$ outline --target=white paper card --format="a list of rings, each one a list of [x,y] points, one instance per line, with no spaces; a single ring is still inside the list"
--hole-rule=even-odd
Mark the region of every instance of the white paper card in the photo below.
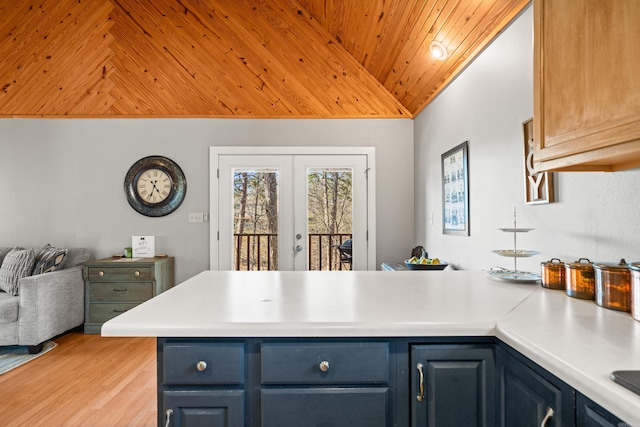
[[[155,236],[132,236],[132,257],[155,257]]]

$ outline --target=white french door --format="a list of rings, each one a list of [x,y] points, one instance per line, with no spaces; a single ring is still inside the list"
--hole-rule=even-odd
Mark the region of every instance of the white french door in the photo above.
[[[375,226],[374,198],[370,195],[375,184],[372,168],[374,151],[370,148],[248,147],[210,147],[211,256],[210,268],[216,270],[257,269],[247,265],[249,256],[255,257],[257,250],[264,261],[267,252],[277,252],[277,262],[271,260],[268,268],[263,260],[261,269],[293,270],[326,269],[347,269],[360,270],[375,269],[375,233],[370,232]],[[340,243],[351,244],[348,259],[337,265],[343,252],[338,247]],[[257,232],[258,218],[264,224],[275,221],[267,231]],[[238,232],[238,220],[243,221],[244,232]],[[258,193],[247,196],[247,188],[252,188]],[[262,241],[254,240],[249,249],[249,240],[251,236]],[[319,195],[320,192],[330,192],[334,196]],[[257,208],[259,200],[262,206],[272,206],[265,208]],[[263,240],[267,234],[274,240]]]

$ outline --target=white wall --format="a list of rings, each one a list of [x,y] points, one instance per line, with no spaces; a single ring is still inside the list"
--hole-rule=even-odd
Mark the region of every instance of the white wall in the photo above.
[[[566,261],[574,261],[583,256],[593,261],[617,261],[623,256],[628,262],[639,261],[640,211],[639,170],[610,173],[555,173],[557,203],[542,205],[525,205],[524,200],[524,172],[522,123],[533,116],[532,8],[528,7],[444,92],[415,119],[416,221],[415,243],[424,243],[430,254],[451,262],[458,268],[486,270],[497,265],[513,269],[513,261],[490,252],[495,249],[512,249],[514,236],[498,231],[499,227],[513,226],[513,208],[517,209],[519,227],[535,227],[535,231],[518,235],[518,249],[540,249],[541,254],[532,258],[519,260],[518,266],[529,271],[540,271],[540,263],[556,257]],[[470,210],[470,237],[442,235],[441,154],[465,140],[469,140]],[[431,211],[434,219],[431,225],[428,220]]]
[[[377,170],[377,232],[378,262],[402,259],[413,241],[413,121],[405,119],[329,120],[168,119],[1,119],[0,125],[0,246],[42,246],[47,243],[63,247],[92,247],[99,258],[117,253],[130,244],[131,235],[157,235],[157,251],[176,256],[176,280],[180,282],[209,267],[209,223],[188,223],[188,212],[207,212],[209,207],[209,180],[208,147],[215,145],[333,146],[371,146],[376,148]],[[187,179],[187,192],[184,202],[176,212],[162,218],[149,218],[136,213],[126,202],[123,179],[130,166],[139,159],[149,155],[162,155],[172,158],[182,167]]]

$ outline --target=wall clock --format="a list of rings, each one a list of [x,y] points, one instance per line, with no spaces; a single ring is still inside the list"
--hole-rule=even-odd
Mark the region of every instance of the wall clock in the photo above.
[[[147,156],[134,163],[125,176],[124,187],[127,199],[132,208],[143,215],[151,217],[160,217],[170,214],[180,206],[186,194],[187,185],[185,176],[181,168],[169,158],[161,156]]]

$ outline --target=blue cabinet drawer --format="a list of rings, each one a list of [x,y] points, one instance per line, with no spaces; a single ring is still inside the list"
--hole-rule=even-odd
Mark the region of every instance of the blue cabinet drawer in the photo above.
[[[286,427],[317,426],[353,426],[384,427],[388,425],[389,392],[387,387],[370,388],[313,388],[265,389],[261,390],[261,427]]]
[[[263,343],[261,347],[261,384],[266,385],[288,384],[293,385],[325,385],[358,384],[387,384],[389,380],[389,342],[368,342],[366,343]]]
[[[244,343],[165,343],[163,347],[163,373],[162,383],[167,384],[199,384],[232,385],[244,383]]]

